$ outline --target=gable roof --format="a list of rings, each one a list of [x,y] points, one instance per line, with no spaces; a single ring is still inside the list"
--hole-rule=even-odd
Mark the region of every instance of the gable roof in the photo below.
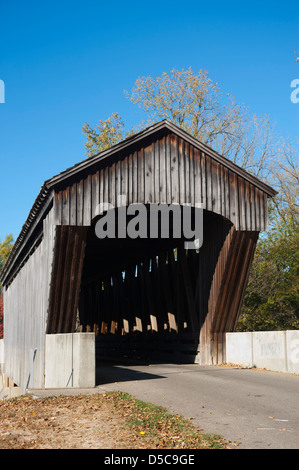
[[[187,142],[207,154],[216,161],[234,172],[263,191],[270,197],[274,197],[277,193],[274,189],[225,157],[222,156],[210,147],[204,144],[176,125],[167,120],[163,120],[123,140],[106,150],[102,151],[97,154],[78,163],[46,181],[45,184],[48,189],[53,188],[58,184],[66,180],[70,177],[79,174],[84,171],[91,171],[98,163],[111,156],[123,151],[129,147],[137,144],[149,138],[154,138],[155,134],[163,133],[173,133],[182,138]]]

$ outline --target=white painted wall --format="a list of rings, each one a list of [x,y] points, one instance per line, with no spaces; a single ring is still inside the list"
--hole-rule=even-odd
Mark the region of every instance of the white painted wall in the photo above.
[[[299,373],[299,330],[288,330],[286,331],[242,332],[238,333],[226,333],[226,362],[240,365],[246,367],[252,367],[263,368],[274,371],[294,373]]]

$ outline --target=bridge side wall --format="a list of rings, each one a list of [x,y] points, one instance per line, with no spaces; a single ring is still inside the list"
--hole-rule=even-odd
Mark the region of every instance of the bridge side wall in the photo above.
[[[52,265],[55,230],[53,223],[53,213],[51,210],[44,221],[44,232],[42,240],[29,257],[10,285],[4,288],[4,335],[5,355],[4,372],[14,383],[23,388],[29,385],[39,388],[44,386],[44,356],[45,338],[49,293],[50,274]]]

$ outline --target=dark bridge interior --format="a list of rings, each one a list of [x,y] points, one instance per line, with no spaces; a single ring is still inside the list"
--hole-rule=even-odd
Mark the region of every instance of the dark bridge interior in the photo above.
[[[193,362],[198,354],[200,329],[206,318],[212,280],[221,249],[232,225],[229,221],[220,216],[204,210],[203,225],[203,246],[199,249],[184,249],[184,238],[156,239],[143,238],[135,239],[97,239],[94,225],[88,228],[79,303],[79,321],[81,331],[96,331],[96,349],[98,359],[108,358],[135,358],[139,359],[188,363]]]

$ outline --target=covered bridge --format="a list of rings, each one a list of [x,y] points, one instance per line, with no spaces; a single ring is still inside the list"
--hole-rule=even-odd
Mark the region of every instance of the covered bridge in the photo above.
[[[46,344],[65,335],[81,339],[80,354],[83,368],[94,367],[95,357],[122,356],[171,361],[177,360],[205,364],[219,363],[225,360],[224,333],[233,331],[236,325],[259,233],[267,228],[267,199],[277,194],[274,190],[170,122],[164,120],[45,181],[1,274],[4,294],[4,314],[5,374],[21,387],[31,375],[31,386],[41,388],[47,386],[47,363],[53,368],[60,366],[54,352]],[[133,204],[145,205],[150,220],[150,209],[156,204],[191,208],[193,224],[199,207],[202,212],[202,239],[196,250],[187,246],[184,232],[179,238],[171,232],[168,237],[131,237],[127,236],[99,238],[96,232],[97,223],[108,214],[105,209],[115,213]],[[84,362],[88,347],[84,347],[84,337],[92,338],[95,345],[90,357]]]

